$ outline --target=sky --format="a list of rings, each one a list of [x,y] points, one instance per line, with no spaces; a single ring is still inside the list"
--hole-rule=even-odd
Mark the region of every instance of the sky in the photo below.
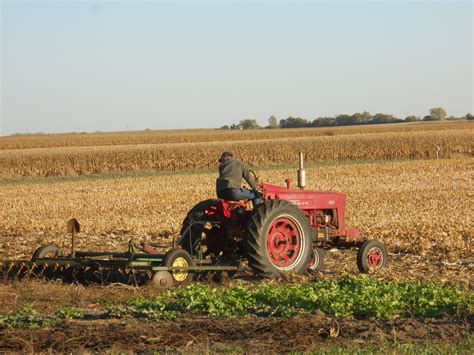
[[[259,124],[266,125],[271,114],[282,120],[290,116],[312,120],[318,117],[366,111],[393,114],[402,119],[411,114],[424,117],[432,107],[444,107],[449,115],[460,116],[473,111],[473,1],[336,1],[212,1],[40,1],[0,0],[0,62],[1,102],[0,135],[41,132],[81,132],[189,128],[215,128],[245,119],[256,119]]]

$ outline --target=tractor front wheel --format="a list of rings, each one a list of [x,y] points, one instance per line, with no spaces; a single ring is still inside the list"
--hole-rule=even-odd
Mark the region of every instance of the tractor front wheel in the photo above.
[[[317,272],[321,271],[324,267],[324,256],[325,254],[324,249],[318,248],[313,248],[312,254],[308,266],[308,272]]]
[[[388,255],[385,247],[380,241],[374,240],[365,241],[359,249],[357,256],[357,265],[360,272],[364,273],[377,271],[385,267],[387,263],[388,259]]]
[[[312,251],[311,229],[303,213],[294,205],[287,201],[281,200],[272,200],[256,208],[250,219],[246,240],[246,255],[250,266],[256,275],[267,278],[276,278],[281,277],[288,273],[303,274],[307,269]]]

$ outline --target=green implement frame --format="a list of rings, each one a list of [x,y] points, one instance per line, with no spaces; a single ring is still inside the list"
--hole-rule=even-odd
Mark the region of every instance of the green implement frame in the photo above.
[[[137,272],[143,272],[147,273],[150,279],[155,274],[159,272],[169,272],[171,275],[174,272],[183,272],[228,271],[235,272],[239,270],[241,266],[229,265],[218,265],[211,260],[205,259],[200,254],[198,258],[192,258],[193,264],[185,267],[164,265],[165,261],[165,257],[170,251],[178,249],[174,240],[172,248],[165,253],[144,253],[142,250],[138,251],[130,240],[127,251],[123,252],[108,252],[76,251],[74,246],[75,242],[75,237],[80,228],[79,223],[74,219],[68,222],[68,231],[72,234],[71,249],[71,254],[68,256],[59,256],[37,257],[33,256],[31,260],[0,260],[0,269],[1,273],[0,278],[6,279],[14,277],[22,277],[32,275],[39,275],[50,272],[56,272],[60,274],[72,269],[81,270],[87,270],[91,269],[102,270],[106,269],[122,273]],[[190,230],[192,223],[188,227]]]

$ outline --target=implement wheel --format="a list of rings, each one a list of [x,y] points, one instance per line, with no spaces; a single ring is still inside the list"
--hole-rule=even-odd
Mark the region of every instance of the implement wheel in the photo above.
[[[190,266],[194,266],[194,263],[190,254],[186,250],[180,249],[172,249],[167,252],[164,257],[163,262],[163,266],[172,267],[179,267],[186,268]],[[180,283],[188,281],[192,279],[193,275],[191,271],[187,270],[171,270],[170,272],[172,276],[174,281]]]
[[[54,258],[63,256],[62,252],[56,245],[52,244],[48,244],[40,247],[36,249],[34,253],[33,252],[32,260],[44,258]]]
[[[151,281],[151,285],[156,289],[161,290],[166,289],[172,286],[173,284],[173,278],[170,272],[166,271],[157,271],[153,276]]]
[[[380,242],[376,240],[368,240],[363,243],[358,252],[357,257],[357,265],[360,272],[364,273],[377,271],[385,267],[387,263],[388,259],[388,255],[385,246]]]
[[[257,275],[268,278],[277,278],[289,273],[301,274],[307,270],[312,251],[311,229],[304,215],[295,205],[283,200],[272,200],[257,207],[250,218],[246,242],[246,255],[250,266]]]

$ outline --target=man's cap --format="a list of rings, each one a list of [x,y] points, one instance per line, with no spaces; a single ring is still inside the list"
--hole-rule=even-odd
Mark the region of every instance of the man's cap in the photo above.
[[[230,152],[228,151],[224,151],[226,152],[223,152],[219,160],[219,162],[223,162],[226,157],[232,158],[233,156],[234,155]]]

